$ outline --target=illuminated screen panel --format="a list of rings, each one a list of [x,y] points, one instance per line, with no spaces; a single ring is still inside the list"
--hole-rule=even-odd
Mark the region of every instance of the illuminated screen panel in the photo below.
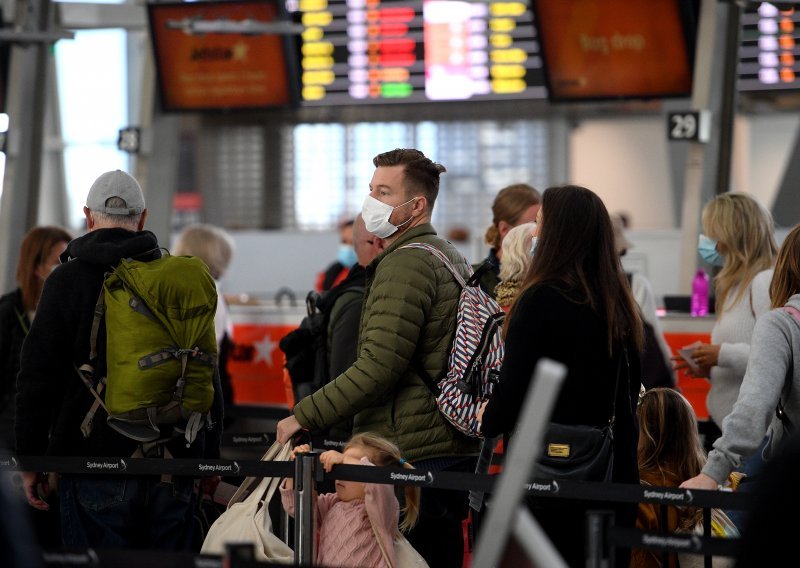
[[[738,87],[739,91],[771,91],[794,90],[800,87],[800,65],[798,65],[800,36],[800,7],[787,5],[780,8],[775,3],[761,2],[746,8],[742,16],[742,23],[739,54]]]
[[[551,101],[563,101],[688,96],[691,92],[692,72],[691,57],[685,20],[679,0],[534,0],[534,10],[541,36],[543,58]]]
[[[526,0],[483,2],[448,0],[391,1],[369,0],[299,0],[297,6],[304,29],[301,44],[301,104],[305,106],[446,101],[469,101],[511,99],[546,99],[538,41],[532,15]]]
[[[259,0],[226,2],[207,2],[148,5],[149,22],[163,108],[167,111],[233,110],[250,110],[284,106],[292,103],[297,90],[291,86],[291,75],[286,50],[286,36],[263,31],[279,18],[278,2]]]

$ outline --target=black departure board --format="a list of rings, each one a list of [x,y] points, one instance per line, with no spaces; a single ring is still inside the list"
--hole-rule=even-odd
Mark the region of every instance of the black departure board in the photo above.
[[[796,90],[800,85],[800,51],[797,44],[800,39],[800,5],[761,2],[748,6],[742,14],[738,72],[738,90],[743,91],[771,91]]]
[[[304,27],[300,49],[301,105],[309,106],[516,99],[543,99],[547,97],[537,34],[527,0],[470,1],[448,0],[385,1],[377,0],[291,0],[287,5]]]

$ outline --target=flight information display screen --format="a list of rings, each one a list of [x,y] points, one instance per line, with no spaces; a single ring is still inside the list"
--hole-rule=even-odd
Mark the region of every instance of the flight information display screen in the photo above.
[[[301,105],[310,106],[449,101],[471,101],[513,99],[543,99],[547,97],[537,34],[527,0],[469,1],[447,0],[382,1],[377,0],[291,0],[287,5],[304,27],[300,46]]]
[[[761,2],[747,7],[742,15],[738,73],[738,87],[740,91],[772,91],[795,90],[800,86],[799,67],[797,60],[800,56],[798,45],[800,38],[800,5]]]

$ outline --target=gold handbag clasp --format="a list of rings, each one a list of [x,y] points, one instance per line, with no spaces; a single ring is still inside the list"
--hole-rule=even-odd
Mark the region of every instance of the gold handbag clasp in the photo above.
[[[548,457],[564,458],[568,458],[570,455],[570,444],[564,444],[550,443],[547,447],[547,453]]]

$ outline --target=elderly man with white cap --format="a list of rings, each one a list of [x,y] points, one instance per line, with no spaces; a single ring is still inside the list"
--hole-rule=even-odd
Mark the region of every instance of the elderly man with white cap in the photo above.
[[[22,349],[18,387],[16,423],[17,453],[25,467],[25,456],[81,456],[98,465],[99,471],[133,454],[138,443],[108,427],[103,413],[98,413],[89,428],[81,428],[94,399],[75,370],[87,361],[92,333],[96,334],[97,358],[95,377],[105,377],[105,325],[93,330],[94,312],[105,276],[125,257],[149,262],[161,256],[156,235],[143,229],[147,214],[143,192],[138,182],[127,173],[117,170],[101,174],[90,188],[84,209],[88,233],[70,242],[61,261],[46,281],[37,313]],[[189,550],[191,545],[195,479],[188,477],[174,477],[166,484],[158,476],[140,477],[120,475],[62,474],[59,489],[63,542],[70,548],[137,548]],[[28,503],[38,509],[48,509],[46,478],[35,472],[25,472],[23,484]],[[177,448],[176,457],[218,457],[218,432],[209,430],[181,456]],[[217,378],[213,415],[221,416],[222,402]]]

